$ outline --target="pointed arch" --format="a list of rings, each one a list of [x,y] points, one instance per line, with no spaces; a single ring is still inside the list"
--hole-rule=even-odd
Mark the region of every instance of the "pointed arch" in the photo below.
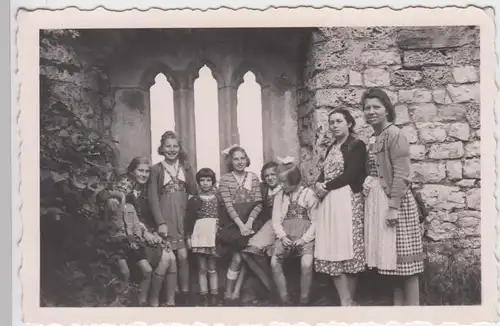
[[[242,78],[244,82],[238,87],[237,98],[237,123],[240,136],[240,145],[247,151],[248,155],[251,159],[251,165],[248,169],[260,175],[260,169],[264,163],[262,109],[262,90],[261,86],[257,81],[257,77],[252,71],[248,71]]]
[[[205,167],[211,168],[216,174],[218,179],[220,176],[219,122],[218,91],[218,83],[211,68],[207,65],[203,65],[197,72],[198,77],[194,83],[194,90],[196,142],[196,164],[198,169]]]
[[[166,76],[160,72],[154,77],[153,82],[149,89],[150,99],[151,142],[151,159],[153,164],[160,161],[164,158],[158,154],[157,150],[160,144],[161,135],[168,130],[175,130],[175,119],[174,106],[173,89]]]

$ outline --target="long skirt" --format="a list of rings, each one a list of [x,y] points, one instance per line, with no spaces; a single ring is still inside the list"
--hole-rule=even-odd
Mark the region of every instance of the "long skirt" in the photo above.
[[[418,212],[415,200],[412,195],[410,189],[402,199],[402,201],[398,216],[398,221],[396,225],[396,242],[397,264],[397,268],[392,270],[379,269],[379,274],[390,275],[408,276],[422,273],[424,269],[424,265],[423,258],[424,258],[423,249],[422,237],[420,229]]]
[[[339,237],[339,231],[332,228],[325,229],[325,225],[329,225],[328,220],[333,216],[326,216],[320,213],[318,217],[318,221],[316,225],[318,236],[318,229],[323,236],[316,237],[314,267],[317,272],[328,274],[332,276],[336,276],[347,273],[352,274],[362,272],[365,268],[364,232],[364,201],[361,193],[351,193],[352,227],[352,258],[343,260],[323,259],[318,258],[318,254],[323,255],[328,252],[342,249],[329,247],[330,242],[329,237]],[[321,205],[342,205],[342,203],[335,199],[334,192],[331,197],[327,196]]]

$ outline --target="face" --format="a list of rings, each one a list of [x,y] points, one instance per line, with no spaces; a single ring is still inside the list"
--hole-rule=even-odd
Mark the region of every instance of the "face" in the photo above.
[[[283,192],[286,194],[292,193],[298,186],[299,185],[291,185],[289,181],[288,180],[287,176],[285,173],[281,173],[280,175],[279,173],[278,179],[279,181],[282,185]]]
[[[329,126],[330,130],[335,138],[342,138],[348,135],[351,124],[346,121],[346,119],[343,114],[339,113],[335,113],[329,116]]]
[[[211,190],[213,186],[212,179],[209,177],[201,177],[199,181],[199,184],[200,188],[203,192],[207,192]]]
[[[121,192],[126,195],[130,193],[133,189],[133,181],[127,178],[122,178],[121,180],[116,183],[115,188],[116,190]]]
[[[141,185],[146,183],[148,181],[150,173],[150,166],[147,164],[139,164],[136,168],[132,173],[133,176],[137,182],[137,183],[141,184]]]
[[[232,156],[232,162],[233,170],[237,172],[243,172],[245,169],[247,165],[247,159],[245,153],[244,153],[241,151],[235,151]]]
[[[180,149],[179,142],[175,139],[169,139],[171,138],[167,139],[163,142],[162,147],[163,154],[167,160],[169,160],[173,161],[177,159],[179,155]]]
[[[274,166],[263,171],[263,180],[267,185],[267,186],[271,188],[275,188],[277,186],[278,182],[277,173],[276,174],[276,169]]]
[[[378,125],[382,123],[387,122],[387,110],[379,99],[375,98],[369,98],[365,100],[363,111],[364,109],[364,115],[367,122],[371,125]]]

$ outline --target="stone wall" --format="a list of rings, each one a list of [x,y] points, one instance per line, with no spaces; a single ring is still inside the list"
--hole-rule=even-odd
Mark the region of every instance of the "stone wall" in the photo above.
[[[319,28],[313,34],[304,74],[304,85],[299,94],[299,137],[302,166],[309,182],[313,182],[318,173],[317,164],[321,161],[330,138],[328,133],[327,114],[333,108],[344,107],[351,108],[356,119],[358,136],[366,141],[373,131],[364,121],[359,99],[367,87],[380,87],[386,90],[396,108],[397,116],[395,123],[405,132],[411,145],[413,178],[426,205],[432,210],[425,223],[425,235],[430,260],[441,260],[448,254],[463,259],[480,255],[480,173],[479,28],[464,26],[459,27],[406,28],[388,27],[356,28]]]

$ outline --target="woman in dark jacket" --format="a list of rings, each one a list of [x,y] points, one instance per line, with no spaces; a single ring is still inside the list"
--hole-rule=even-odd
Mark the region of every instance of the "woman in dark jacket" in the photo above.
[[[355,121],[350,112],[345,109],[335,109],[329,115],[329,127],[334,139],[327,152],[320,175],[315,186],[317,196],[322,199],[319,205],[316,226],[316,233],[314,259],[315,271],[332,276],[343,306],[353,305],[356,286],[356,274],[365,269],[364,239],[364,202],[362,196],[362,187],[366,174],[365,167],[367,156],[366,147],[364,143],[352,135]]]

